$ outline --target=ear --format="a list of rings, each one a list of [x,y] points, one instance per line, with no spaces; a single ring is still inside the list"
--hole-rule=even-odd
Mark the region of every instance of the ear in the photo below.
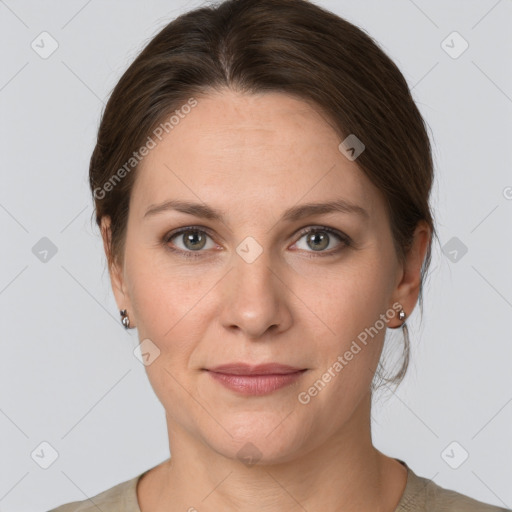
[[[406,319],[410,316],[417,302],[419,295],[421,280],[421,270],[432,235],[431,229],[425,221],[420,221],[415,229],[414,236],[411,246],[407,254],[401,273],[397,279],[397,284],[393,294],[393,303],[396,302],[400,303],[407,316]],[[390,324],[390,327],[398,327],[402,324],[398,319],[398,310],[396,316],[396,326]]]
[[[111,220],[109,216],[104,216],[101,220],[101,233],[103,241],[103,245],[108,264],[111,284],[115,299],[119,310],[126,309],[130,312],[131,306],[128,295],[126,292],[126,287],[123,275],[123,268],[113,254],[112,249]]]

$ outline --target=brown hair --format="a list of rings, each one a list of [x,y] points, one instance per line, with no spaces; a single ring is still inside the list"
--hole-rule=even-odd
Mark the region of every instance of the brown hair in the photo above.
[[[272,91],[288,93],[312,103],[324,114],[343,140],[350,134],[355,134],[366,146],[355,162],[382,194],[386,203],[397,256],[403,263],[419,221],[425,221],[436,236],[429,200],[433,177],[431,148],[424,121],[414,102],[405,79],[396,65],[365,32],[342,18],[306,0],[227,0],[217,5],[196,9],[180,16],[165,26],[147,45],[125,72],[115,87],[104,110],[95,147],[90,162],[90,185],[94,199],[97,225],[105,215],[111,218],[111,237],[108,267],[115,261],[122,264],[129,203],[138,161],[133,158],[134,151],[145,143],[158,125],[193,98],[228,87],[234,90],[250,93]],[[390,382],[400,384],[408,365],[409,343],[406,338],[405,360],[400,371]],[[423,283],[431,258],[430,242],[423,265],[419,299],[421,308]]]

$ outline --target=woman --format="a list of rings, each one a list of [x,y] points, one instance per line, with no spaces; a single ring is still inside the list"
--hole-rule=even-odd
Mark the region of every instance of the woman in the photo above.
[[[406,322],[421,295],[435,230],[429,202],[433,171],[429,139],[422,118],[397,67],[364,32],[344,20],[304,0],[228,0],[217,6],[195,10],[171,22],[148,44],[119,81],[105,109],[90,166],[90,183],[121,321],[126,328],[137,328],[144,362],[153,389],[165,408],[171,457],[159,465],[84,502],[63,505],[54,511],[97,510],[134,512],[197,511],[494,511],[503,510],[441,487],[415,473],[401,460],[386,456],[372,445],[370,423],[372,392],[389,381],[380,374],[379,362],[387,328],[404,330],[405,347],[402,367],[390,382],[398,386],[407,368],[409,349]]]

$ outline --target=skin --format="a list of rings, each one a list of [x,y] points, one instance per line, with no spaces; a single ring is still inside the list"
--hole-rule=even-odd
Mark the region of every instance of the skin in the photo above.
[[[362,332],[398,301],[409,316],[418,300],[421,266],[432,233],[424,222],[419,224],[405,266],[398,261],[382,196],[356,165],[337,149],[341,139],[328,121],[309,103],[282,93],[246,94],[225,90],[198,98],[198,105],[142,160],[131,196],[123,261],[110,267],[112,286],[119,309],[127,309],[132,326],[137,326],[140,341],[149,338],[161,353],[146,369],[151,385],[165,409],[171,458],[147,472],[138,484],[137,493],[142,512],[185,511],[194,507],[199,511],[394,511],[406,485],[406,468],[372,446],[370,426],[371,384],[383,347],[385,327],[307,404],[299,403],[298,394],[313,385]],[[263,396],[241,396],[218,383],[203,369],[235,361],[276,362],[308,369],[296,383]],[[352,213],[317,214],[292,222],[280,219],[285,209],[309,202],[326,202],[341,197],[367,209],[368,218]],[[171,199],[201,202],[224,211],[223,222],[171,210],[143,218],[148,207]],[[187,225],[205,228],[206,246],[187,244],[182,233],[166,243],[165,234]],[[325,225],[351,237],[352,246],[329,234],[325,246],[298,231]],[[263,252],[250,264],[235,251],[241,242],[249,236],[256,240]],[[255,465],[245,465],[236,454],[248,441],[257,447],[262,456]],[[109,252],[109,218],[103,218],[102,229],[105,251]],[[168,246],[200,255],[194,260],[170,251]],[[386,325],[393,328],[402,324],[395,314]]]

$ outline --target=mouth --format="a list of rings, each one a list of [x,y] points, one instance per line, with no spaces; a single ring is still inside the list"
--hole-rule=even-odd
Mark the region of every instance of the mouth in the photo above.
[[[244,363],[236,363],[234,364],[223,365],[210,369],[205,369],[211,378],[225,387],[239,394],[246,395],[265,395],[287,386],[297,381],[308,369],[304,369],[274,363],[261,365],[252,366]]]
[[[211,368],[205,370],[221,374],[255,376],[253,375],[285,375],[305,370],[304,368],[290,366],[277,363],[270,363],[254,365],[240,362],[241,363],[232,363],[221,365]]]

